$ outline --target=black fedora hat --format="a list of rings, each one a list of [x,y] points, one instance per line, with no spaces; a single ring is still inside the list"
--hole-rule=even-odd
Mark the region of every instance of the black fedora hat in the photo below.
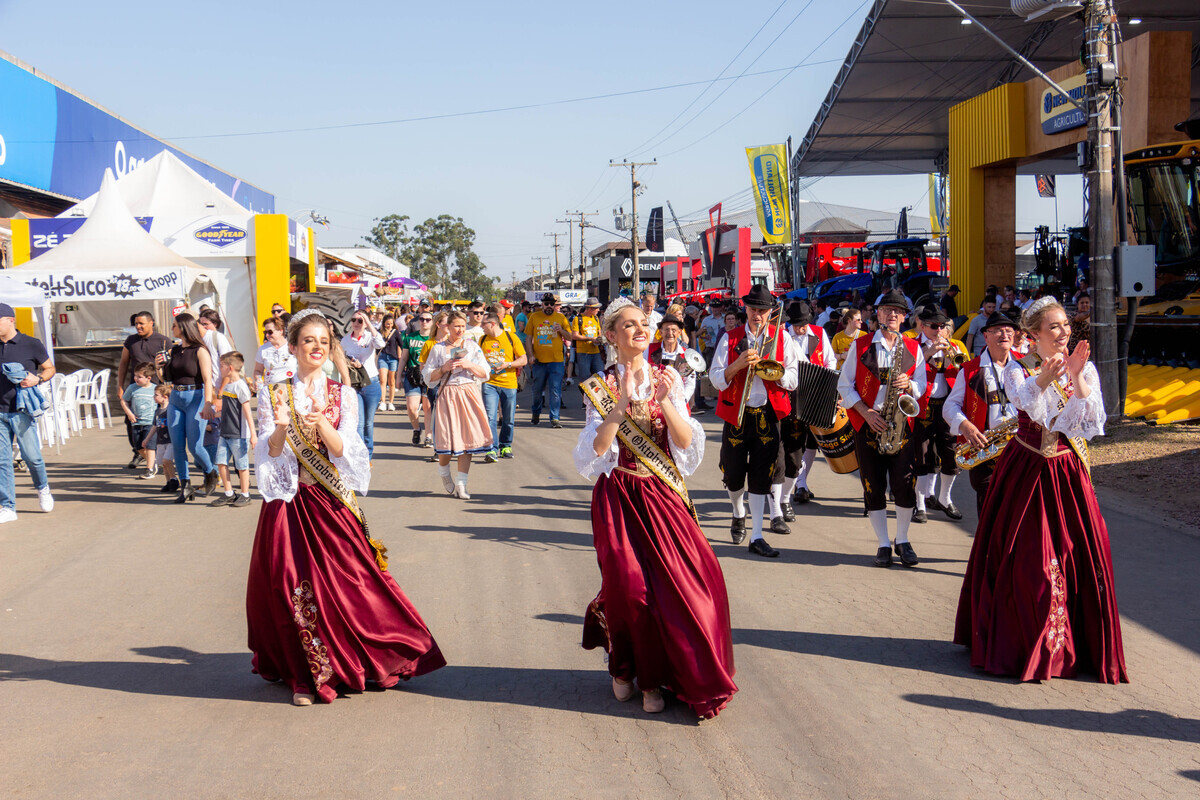
[[[743,303],[747,308],[766,309],[771,309],[775,307],[777,302],[775,297],[771,293],[764,284],[756,284],[750,288],[749,293],[741,298]]]
[[[928,305],[922,308],[918,316],[921,323],[926,324],[945,324],[949,322],[949,318],[945,315],[941,309],[936,306]]]
[[[909,309],[908,303],[903,293],[895,289],[891,289],[885,293],[876,305],[877,309],[888,307],[896,308],[907,313]]]
[[[808,303],[803,301],[796,301],[787,306],[787,315],[788,321],[794,325],[806,325],[811,323],[812,317],[811,311]]]
[[[1003,327],[1011,327],[1015,329],[1019,329],[1019,325],[1013,319],[999,311],[996,311],[991,314],[983,326],[981,326],[980,331],[985,331],[992,328]]]

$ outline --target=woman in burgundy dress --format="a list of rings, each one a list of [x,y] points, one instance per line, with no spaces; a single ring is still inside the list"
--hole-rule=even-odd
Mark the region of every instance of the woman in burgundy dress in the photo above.
[[[1093,672],[1104,683],[1128,682],[1124,660],[1108,533],[1092,485],[1087,458],[1087,439],[1103,434],[1105,415],[1097,372],[1089,360],[1089,344],[1083,341],[1068,355],[1071,326],[1064,309],[1054,298],[1044,298],[1026,309],[1021,324],[1036,340],[1036,353],[1010,361],[1003,374],[1004,391],[1018,409],[1019,431],[1001,453],[982,511],[960,597],[954,641],[970,648],[972,664],[994,674],[1018,676],[1024,682]]]
[[[642,692],[644,710],[652,713],[664,710],[663,687],[705,719],[717,716],[737,690],[726,587],[718,561],[696,521],[683,479],[697,468],[703,456],[704,431],[689,415],[679,377],[673,368],[650,365],[643,356],[653,337],[644,312],[623,298],[610,306],[603,321],[604,334],[617,353],[616,364],[581,383],[588,418],[574,453],[576,467],[585,478],[597,477],[591,508],[594,542],[602,575],[601,590],[586,610],[583,640],[585,649],[606,648],[615,697],[622,702],[635,696],[634,679]]]
[[[346,386],[325,378],[322,369],[334,342],[328,321],[317,312],[301,312],[290,320],[287,339],[297,362],[296,376],[261,393],[258,408],[259,439],[255,454],[257,482],[264,501],[253,546],[247,589],[248,639],[255,671],[270,681],[282,680],[292,689],[294,705],[311,705],[314,697],[323,702],[333,701],[338,685],[361,691],[369,680],[384,688],[444,666],[446,662],[420,616],[386,569],[385,548],[370,538],[354,493],[366,493],[370,474],[367,450],[357,432],[358,396]]]

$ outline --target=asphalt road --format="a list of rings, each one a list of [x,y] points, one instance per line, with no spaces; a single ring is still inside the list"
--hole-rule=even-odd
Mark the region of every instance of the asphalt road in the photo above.
[[[391,570],[429,624],[451,665],[393,690],[349,695],[330,705],[293,708],[288,691],[252,675],[245,640],[245,575],[259,504],[239,510],[174,505],[122,467],[128,453],[118,432],[90,430],[50,461],[57,509],[39,515],[27,476],[19,476],[19,521],[0,526],[0,794],[9,798],[473,797],[530,798],[1197,797],[1200,787],[1200,603],[1196,594],[1200,538],[1154,515],[1153,497],[1101,495],[1111,534],[1131,685],[1113,687],[1082,680],[1022,684],[977,673],[949,639],[975,519],[913,526],[919,569],[873,569],[874,539],[861,515],[857,476],[834,476],[819,460],[812,486],[820,499],[802,509],[792,535],[770,537],[784,555],[768,562],[727,543],[728,509],[716,462],[720,430],[708,416],[708,454],[691,488],[710,540],[721,559],[730,593],[739,692],[718,719],[700,724],[678,704],[655,717],[613,699],[601,654],[579,648],[582,612],[600,584],[588,522],[590,489],[574,472],[570,455],[580,428],[578,396],[572,393],[565,431],[530,427],[522,410],[514,461],[473,467],[470,503],[448,497],[397,413],[379,417],[375,475],[364,510],[391,552]],[[959,507],[974,509],[966,479],[955,488]]]

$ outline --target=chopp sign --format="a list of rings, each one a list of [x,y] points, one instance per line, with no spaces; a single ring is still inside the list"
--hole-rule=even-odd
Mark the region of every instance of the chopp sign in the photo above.
[[[176,299],[184,296],[182,271],[175,269],[135,269],[126,271],[51,272],[31,271],[20,277],[28,284],[42,289],[52,301],[73,300],[137,300]]]

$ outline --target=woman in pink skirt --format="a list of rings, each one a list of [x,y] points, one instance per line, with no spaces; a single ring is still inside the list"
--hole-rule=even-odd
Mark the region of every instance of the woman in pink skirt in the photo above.
[[[490,451],[492,444],[490,427],[482,400],[480,383],[490,376],[490,367],[477,343],[466,335],[467,322],[465,313],[454,311],[449,313],[447,337],[433,346],[423,368],[425,383],[437,391],[435,416],[437,421],[434,438],[434,448],[439,464],[439,474],[446,491],[461,499],[470,499],[467,484],[472,454]],[[452,456],[457,459],[457,473],[452,476],[450,464]]]

